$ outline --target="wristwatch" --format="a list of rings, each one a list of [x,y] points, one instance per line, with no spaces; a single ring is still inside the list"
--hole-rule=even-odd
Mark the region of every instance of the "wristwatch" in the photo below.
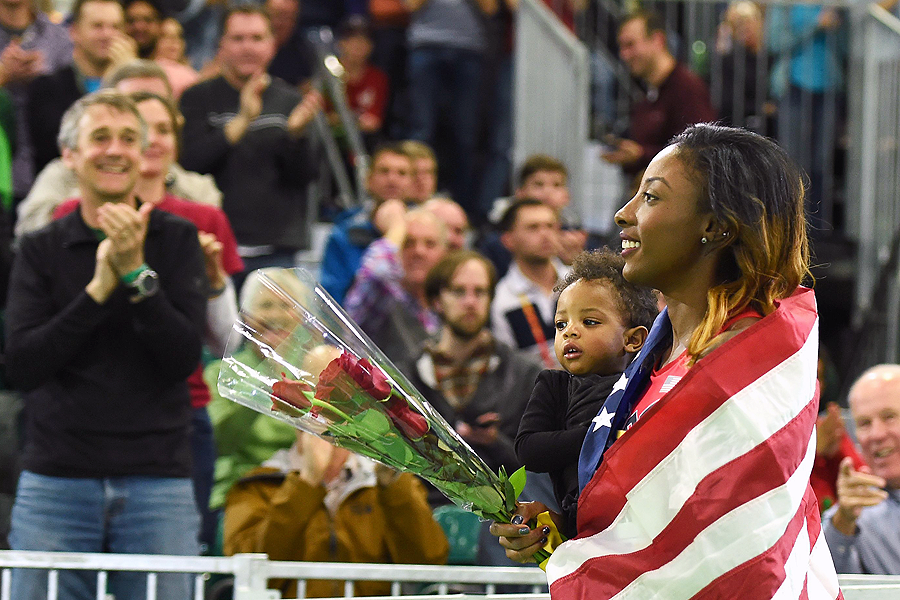
[[[137,302],[151,296],[155,295],[159,289],[159,275],[147,265],[143,268],[132,281],[125,283],[126,286],[130,288],[135,292],[131,299],[132,302]]]

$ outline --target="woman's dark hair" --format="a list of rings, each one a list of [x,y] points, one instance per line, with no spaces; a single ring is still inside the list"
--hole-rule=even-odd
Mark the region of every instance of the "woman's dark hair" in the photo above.
[[[656,294],[652,290],[629,282],[623,277],[622,272],[625,262],[622,256],[604,247],[600,250],[584,251],[577,255],[573,261],[571,269],[561,283],[553,291],[560,293],[571,285],[581,280],[590,281],[608,282],[615,291],[618,308],[624,324],[629,328],[640,326],[650,329],[658,313]]]
[[[709,124],[698,124],[688,128],[670,142],[677,147],[676,156],[692,171],[700,185],[701,210],[710,210],[721,226],[722,239],[712,241],[724,246],[719,267],[719,283],[709,290],[707,312],[701,325],[693,334],[688,347],[690,356],[700,356],[729,317],[750,307],[764,315],[774,312],[776,301],[791,295],[806,278],[813,280],[809,268],[809,250],[804,209],[804,188],[800,171],[784,150],[771,140],[746,130]]]

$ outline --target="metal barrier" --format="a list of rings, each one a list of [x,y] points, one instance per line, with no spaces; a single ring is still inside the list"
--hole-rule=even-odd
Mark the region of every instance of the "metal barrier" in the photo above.
[[[203,583],[210,574],[232,575],[234,579],[234,600],[277,600],[279,592],[266,589],[267,579],[322,579],[346,581],[344,597],[353,597],[353,581],[392,581],[391,599],[401,597],[405,600],[443,600],[466,598],[478,598],[482,600],[547,600],[545,573],[535,568],[495,567],[471,567],[291,562],[269,561],[265,554],[245,554],[228,557],[197,557],[0,551],[0,600],[10,600],[10,568],[49,569],[48,576],[51,582],[48,600],[56,600],[56,589],[52,582],[57,581],[60,571],[68,570],[97,571],[98,600],[106,599],[104,591],[109,572],[127,571],[148,573],[148,600],[155,597],[155,582],[157,573],[197,573],[193,600],[203,600]],[[846,600],[886,600],[900,597],[900,576],[858,575],[840,575],[841,586]],[[436,595],[402,595],[402,583],[436,583]],[[504,584],[533,586],[530,592],[497,593],[497,587]],[[469,586],[460,592],[451,589],[452,584],[483,587],[482,591],[473,592]]]
[[[0,600],[10,600],[11,568],[48,569],[48,600],[56,600],[60,570],[97,571],[98,600],[104,600],[106,585],[110,572],[147,572],[148,600],[156,600],[156,580],[159,573],[196,573],[193,600],[204,600],[204,583],[210,574],[230,575],[234,577],[234,600],[274,600],[280,596],[277,591],[267,590],[268,579],[289,579],[298,581],[298,596],[303,598],[304,582],[308,579],[345,581],[345,597],[353,597],[353,581],[390,581],[392,596],[401,596],[403,583],[432,584],[437,594],[448,595],[453,585],[477,587],[487,594],[495,594],[499,585],[531,586],[531,594],[539,594],[546,589],[546,575],[537,568],[362,564],[354,563],[325,563],[269,561],[265,554],[243,554],[230,557],[205,557],[4,551],[0,551]],[[523,595],[502,595],[509,600]]]
[[[589,101],[590,75],[587,48],[559,20],[541,0],[520,0],[516,23],[514,103],[514,171],[529,155],[540,153],[553,155],[567,165],[573,206],[582,215],[588,214],[589,203],[582,193],[585,156],[589,130]]]

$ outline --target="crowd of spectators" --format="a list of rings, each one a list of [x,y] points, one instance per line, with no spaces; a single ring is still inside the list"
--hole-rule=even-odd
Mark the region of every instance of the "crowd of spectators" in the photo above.
[[[371,155],[363,204],[335,215],[318,274],[322,285],[492,468],[518,469],[514,440],[539,371],[561,368],[555,350],[557,289],[577,255],[592,245],[570,200],[567,166],[552,156],[533,155],[522,164],[510,189],[511,47],[513,0],[266,0],[262,6],[149,0],[75,0],[64,19],[51,18],[23,0],[0,0],[0,195],[16,250],[6,299],[5,380],[23,395],[24,440],[9,542],[16,549],[195,554],[202,551],[265,552],[278,559],[441,563],[447,560],[447,543],[429,508],[446,500],[408,475],[399,475],[221,398],[216,383],[220,361],[201,359],[201,347],[220,358],[241,297],[257,301],[243,311],[276,336],[286,308],[259,291],[255,269],[295,266],[298,251],[310,249],[318,199],[309,198],[319,174],[313,121],[321,118],[341,135],[335,100],[316,89],[317,55],[309,34],[327,26],[336,32],[334,50],[344,69],[346,100]],[[850,571],[900,573],[899,549],[881,523],[897,518],[897,406],[880,406],[869,388],[895,386],[899,373],[887,366],[864,376],[849,397],[862,451],[857,453],[836,405],[823,402],[815,480],[837,562]],[[672,54],[666,27],[653,12],[638,12],[620,21],[618,47],[623,63],[648,92],[631,106],[631,129],[608,142],[603,158],[634,175],[685,125],[718,118],[705,82]],[[723,14],[733,52],[755,71],[764,17],[743,1]],[[811,8],[767,18],[788,20],[802,39],[840,26],[834,9]],[[839,72],[826,70],[810,81],[801,69],[783,93],[789,109],[803,87],[816,93],[841,84]],[[75,598],[97,597],[90,577],[61,576],[60,587]],[[46,582],[20,573],[13,578],[14,598],[39,597]],[[161,577],[161,598],[187,597],[187,578]],[[124,574],[109,581],[118,599],[143,590]],[[548,2],[570,27],[584,2]],[[742,106],[749,125],[756,91],[723,107]],[[481,564],[501,564],[491,541],[479,553]],[[489,62],[501,77],[482,90]],[[314,584],[307,594],[335,594],[327,585]],[[224,547],[215,548],[216,528],[224,530]],[[809,141],[817,150],[834,142],[816,138]],[[832,61],[824,50],[808,60]]]

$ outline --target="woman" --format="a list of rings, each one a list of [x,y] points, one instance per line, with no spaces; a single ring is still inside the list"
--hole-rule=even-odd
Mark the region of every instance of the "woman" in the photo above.
[[[222,210],[212,206],[188,201],[169,194],[166,183],[168,171],[177,158],[182,117],[170,101],[150,92],[136,92],[130,95],[147,126],[147,146],[143,153],[137,182],[133,192],[141,203],[150,202],[158,209],[177,215],[190,221],[197,227],[206,265],[209,295],[205,342],[212,353],[219,356],[224,353],[228,335],[237,316],[235,291],[229,275],[243,270],[243,263],[237,252],[237,243],[227,218]],[[212,544],[215,534],[215,520],[208,510],[216,450],[206,406],[210,403],[210,392],[203,380],[202,366],[198,364],[198,369],[188,380],[194,412],[192,436],[195,492],[198,507],[203,517],[202,543],[208,547]],[[77,209],[79,201],[75,199],[60,204],[53,213],[54,218],[59,218]]]
[[[697,124],[674,139],[648,166],[636,196],[617,213],[627,280],[660,290],[668,307],[658,318],[645,345],[599,412],[582,448],[579,466],[578,537],[558,547],[546,566],[553,598],[709,598],[838,597],[839,590],[808,477],[815,455],[817,320],[813,292],[799,285],[809,274],[801,176],[786,154],[773,142],[744,130]],[[510,524],[494,524],[491,529],[512,559],[527,561],[543,543],[550,529],[525,525],[546,508],[537,504],[522,504]]]

